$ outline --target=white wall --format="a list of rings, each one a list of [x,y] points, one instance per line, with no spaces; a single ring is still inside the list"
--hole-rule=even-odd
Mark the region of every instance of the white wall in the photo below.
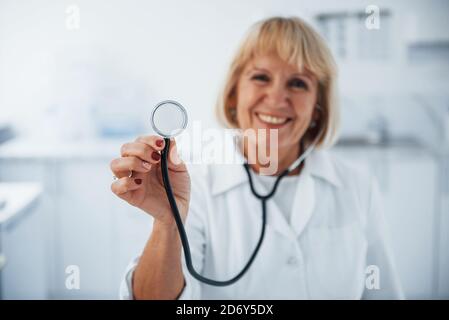
[[[363,10],[369,3],[361,0],[341,1],[255,1],[206,1],[80,0],[64,1],[48,0],[32,1],[0,0],[0,120],[12,120],[23,133],[48,139],[60,137],[66,139],[89,138],[102,124],[136,131],[147,131],[147,113],[157,101],[167,98],[178,99],[190,109],[191,118],[204,121],[203,125],[215,124],[213,107],[231,57],[240,40],[250,25],[258,19],[273,14],[298,15],[308,20],[317,13],[329,10]],[[404,60],[404,52],[397,46],[392,61],[381,64],[363,64],[340,62],[340,86],[342,94],[352,100],[352,107],[363,108],[370,103],[358,98],[370,95],[405,95],[411,92],[442,92],[449,81],[449,64],[433,66],[410,66]],[[379,7],[392,9],[396,18],[393,40],[401,43],[410,38],[443,37],[448,23],[441,12],[448,12],[449,2],[436,0],[427,2],[401,1],[376,1]],[[70,30],[66,25],[69,14],[66,10],[76,4],[80,14],[80,29]]]
[[[72,119],[77,116],[84,125],[89,106],[100,104],[120,113],[139,113],[140,117],[147,116],[149,110],[158,100],[169,98],[177,99],[189,107],[193,118],[209,121],[214,119],[213,106],[231,55],[239,40],[250,24],[267,14],[289,11],[282,2],[274,1],[116,1],[91,1],[87,0],[69,1],[18,1],[0,0],[0,101],[2,118],[11,118],[21,124],[23,129],[37,134],[28,121],[33,117],[33,126],[40,126],[35,117],[41,119],[41,112],[47,112],[41,121],[47,121],[52,113],[63,113],[53,118]],[[66,28],[67,15],[65,11],[73,3],[80,8],[80,30],[70,30]]]

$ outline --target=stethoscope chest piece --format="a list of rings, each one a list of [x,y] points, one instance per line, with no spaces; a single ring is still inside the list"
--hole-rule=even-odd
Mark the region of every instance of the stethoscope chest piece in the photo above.
[[[188,117],[186,109],[179,103],[175,101],[171,100],[166,100],[157,104],[152,111],[150,120],[153,130],[158,134],[165,138],[171,138],[176,136],[180,134],[187,126],[188,121]]]

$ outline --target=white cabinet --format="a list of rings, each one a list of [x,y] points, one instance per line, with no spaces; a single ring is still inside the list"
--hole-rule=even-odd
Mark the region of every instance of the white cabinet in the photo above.
[[[59,247],[60,260],[59,273],[61,280],[57,282],[62,285],[66,276],[64,270],[69,265],[75,265],[79,267],[80,273],[80,290],[67,290],[62,286],[57,290],[63,297],[84,298],[100,298],[117,299],[121,277],[127,264],[134,255],[139,253],[148,238],[151,231],[151,222],[149,216],[130,206],[113,194],[109,188],[112,181],[112,174],[109,168],[109,159],[108,160],[72,161],[60,162],[58,177],[59,192],[57,210],[58,229],[60,242]]]
[[[95,159],[84,160],[67,159],[19,160],[0,160],[0,181],[35,181],[42,182],[43,188],[42,206],[43,214],[43,233],[46,246],[45,259],[49,298],[66,299],[118,299],[120,281],[127,264],[133,256],[139,253],[150,235],[152,223],[150,216],[128,205],[110,191],[112,175],[109,169],[109,159]],[[66,280],[70,274],[65,272],[68,266],[79,267],[80,289],[67,289]],[[17,243],[26,241],[20,238]]]
[[[42,190],[38,184],[10,183],[0,183],[0,197],[6,200],[6,205],[0,209],[0,251],[1,259],[0,266],[0,299],[44,299],[48,297],[45,263],[45,249],[42,214],[39,198]]]
[[[120,199],[115,198],[110,201],[113,206],[113,232],[114,236],[112,240],[112,245],[114,249],[114,264],[115,270],[113,282],[116,287],[115,294],[118,292],[119,285],[125,272],[125,269],[128,264],[136,255],[140,255],[150,236],[152,228],[152,220],[151,216],[136,208],[132,207]]]
[[[114,265],[114,250],[112,246],[112,209],[109,185],[111,175],[106,171],[108,163],[101,161],[64,161],[58,166],[57,177],[58,193],[54,200],[57,202],[54,217],[57,222],[57,248],[58,256],[56,278],[56,289],[58,296],[65,298],[115,298],[114,291],[114,286],[112,282]],[[80,280],[80,290],[74,289],[68,290],[64,284],[67,277],[66,270],[68,266],[74,266],[79,270]]]

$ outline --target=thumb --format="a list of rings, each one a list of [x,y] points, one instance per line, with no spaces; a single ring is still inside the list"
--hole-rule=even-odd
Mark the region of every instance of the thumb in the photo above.
[[[169,169],[180,170],[184,170],[185,168],[185,164],[182,160],[179,155],[178,150],[175,139],[174,138],[170,138],[170,146],[168,154],[168,167]]]

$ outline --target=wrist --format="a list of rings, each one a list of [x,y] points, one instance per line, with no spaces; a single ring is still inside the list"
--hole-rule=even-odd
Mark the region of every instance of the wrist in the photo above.
[[[181,241],[176,223],[175,223],[174,218],[172,223],[158,220],[155,220],[153,224],[152,237],[154,237],[160,241],[165,244],[169,244],[175,248],[181,248]]]
[[[155,219],[153,225],[153,230],[160,232],[169,233],[178,233],[178,231],[175,219],[173,218],[165,220]]]

